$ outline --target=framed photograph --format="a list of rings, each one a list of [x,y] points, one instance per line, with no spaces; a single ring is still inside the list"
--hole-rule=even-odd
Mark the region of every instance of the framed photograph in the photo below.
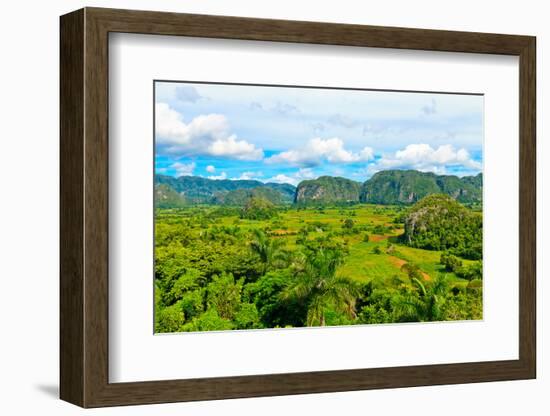
[[[535,287],[536,210],[535,143],[535,37],[91,8],[61,16],[61,305],[60,398],[83,407],[92,407],[527,379],[536,378]]]

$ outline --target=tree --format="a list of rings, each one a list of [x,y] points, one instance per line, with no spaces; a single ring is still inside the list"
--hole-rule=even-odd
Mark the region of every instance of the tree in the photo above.
[[[343,222],[343,223],[342,227],[346,230],[351,230],[354,226],[355,223],[354,223],[353,219],[349,218],[346,218]]]
[[[180,305],[176,303],[176,304],[166,307],[157,307],[155,314],[155,332],[175,332],[181,330],[185,320],[184,314]]]
[[[407,274],[411,281],[415,279],[422,279],[422,273],[418,265],[408,262],[409,263],[404,263],[401,267],[401,271],[402,271]]]
[[[184,325],[182,329],[185,331],[193,332],[198,331],[229,330],[233,329],[233,325],[231,321],[227,319],[222,318],[218,313],[216,308],[210,308],[198,317],[194,318],[191,322]]]
[[[282,296],[287,299],[295,297],[304,301],[307,305],[306,326],[326,326],[326,313],[332,309],[345,315],[352,319],[356,318],[356,302],[360,290],[354,282],[346,278],[336,276],[336,270],[343,260],[343,255],[340,250],[320,249],[319,251],[310,253],[296,267],[297,273],[295,282],[283,291]]]
[[[207,293],[206,299],[208,309],[215,309],[220,317],[226,319],[232,319],[240,306],[241,300],[242,280],[235,282],[233,275],[224,273],[220,276],[214,275],[211,283],[209,283],[206,289]]]
[[[454,272],[463,266],[463,262],[457,257],[447,252],[445,252],[441,254],[440,259],[440,263],[445,266],[446,271],[453,272]]]
[[[282,250],[283,242],[280,240],[268,238],[265,233],[258,229],[254,229],[252,232],[254,237],[250,244],[252,251],[258,255],[263,265],[261,275],[265,274],[274,264],[277,261],[283,261],[285,256],[284,252]]]
[[[302,317],[306,315],[307,311],[306,305],[300,300],[294,298],[290,299],[284,299],[280,296],[282,291],[294,281],[294,273],[288,268],[269,271],[255,282],[245,285],[243,296],[245,300],[252,303],[256,306],[259,313],[262,325],[268,328],[292,326],[294,327],[303,325]]]
[[[411,278],[412,288],[408,288],[397,294],[392,297],[391,304],[394,316],[394,321],[399,322],[440,321],[445,319],[445,314],[444,307],[449,291],[449,283],[447,275],[439,274],[432,282],[424,282],[420,279],[415,277]]]
[[[238,311],[235,315],[234,319],[237,329],[251,329],[260,327],[259,324],[259,314],[255,304],[251,303],[243,303]]]

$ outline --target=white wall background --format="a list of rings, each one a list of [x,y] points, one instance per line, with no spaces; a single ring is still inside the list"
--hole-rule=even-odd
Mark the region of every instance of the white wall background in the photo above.
[[[539,355],[538,380],[297,396],[90,410],[87,414],[118,415],[250,415],[370,413],[421,415],[548,415],[550,408],[550,364],[545,351],[550,331],[544,331],[548,310],[543,303],[550,300],[550,286],[545,284],[544,277],[548,262],[544,257],[544,248],[550,234],[549,224],[541,214],[550,208],[549,191],[542,189],[550,171],[542,165],[550,161],[550,147],[544,140],[545,102],[550,101],[550,92],[546,75],[550,70],[550,29],[545,2],[533,0],[514,1],[488,0],[483,2],[467,0],[448,2],[429,0],[412,2],[407,0],[379,2],[340,1],[252,0],[158,0],[82,1],[54,0],[46,2],[21,1],[5,3],[0,16],[1,45],[0,134],[0,182],[2,194],[0,206],[0,277],[1,281],[0,314],[1,329],[0,356],[0,414],[35,414],[78,415],[82,410],[57,399],[58,391],[58,119],[59,56],[58,16],[84,6],[96,6],[334,22],[536,35],[538,39],[538,213],[538,305]]]

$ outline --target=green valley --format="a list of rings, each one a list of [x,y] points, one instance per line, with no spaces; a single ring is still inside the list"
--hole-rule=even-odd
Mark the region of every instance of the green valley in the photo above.
[[[475,177],[446,179],[409,175],[400,187],[395,187],[396,174],[391,174],[387,185],[382,185],[377,174],[364,184],[342,178],[324,177],[300,183],[296,188],[287,184],[267,184],[257,181],[216,181],[194,177],[173,178],[159,175],[156,180],[155,259],[155,332],[164,332],[243,329],[482,319],[482,245],[481,182],[477,183]],[[373,203],[364,201],[374,198],[392,203]]]

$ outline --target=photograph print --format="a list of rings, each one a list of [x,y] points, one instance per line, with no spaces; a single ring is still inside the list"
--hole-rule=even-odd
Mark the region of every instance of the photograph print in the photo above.
[[[172,81],[154,81],[155,205],[154,257],[155,333],[243,330],[478,320],[483,319],[482,248],[483,224],[483,94],[469,94]]]

